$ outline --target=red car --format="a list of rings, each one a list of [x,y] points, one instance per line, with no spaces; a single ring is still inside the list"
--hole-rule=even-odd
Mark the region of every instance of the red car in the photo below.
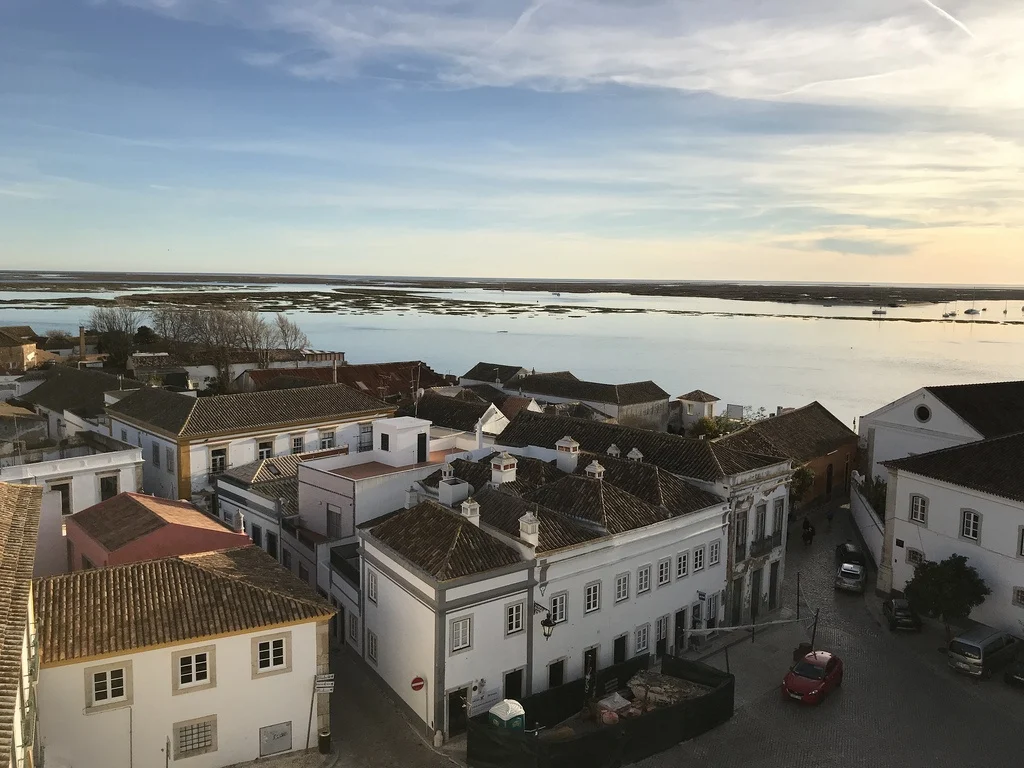
[[[817,704],[832,690],[841,686],[843,677],[843,663],[839,657],[827,651],[814,651],[807,654],[797,662],[783,680],[781,690],[784,697],[795,699],[805,704]]]

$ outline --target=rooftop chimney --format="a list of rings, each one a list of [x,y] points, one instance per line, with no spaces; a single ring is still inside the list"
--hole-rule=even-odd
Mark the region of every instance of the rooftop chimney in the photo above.
[[[612,443],[607,450],[607,455],[617,459],[621,454],[620,450],[616,444]]]
[[[85,326],[79,326],[79,357],[84,358],[86,353],[85,330]]]
[[[520,533],[519,538],[527,542],[535,549],[539,544],[539,520],[531,511],[519,518],[519,523]]]
[[[245,533],[244,518],[243,514],[240,510],[236,512],[234,522],[234,528],[235,532],[240,533]]]
[[[498,487],[504,483],[516,482],[517,466],[517,459],[506,452],[502,452],[491,459],[491,483],[494,487]]]
[[[461,511],[462,517],[472,524],[479,527],[480,515],[480,505],[471,498],[462,502],[461,507]]]
[[[585,469],[585,473],[588,478],[602,480],[605,470],[603,466],[598,463],[595,458]]]
[[[635,447],[627,454],[627,458],[631,461],[641,462],[643,459],[643,454]]]
[[[454,469],[452,465],[449,461],[446,461],[442,467],[442,480],[450,480],[454,478]]]
[[[414,487],[410,487],[406,492],[405,509],[410,509],[418,504],[419,500],[419,495]]]
[[[453,477],[451,478],[443,479],[439,482],[438,491],[438,501],[442,504],[451,508],[454,508],[464,500],[468,498],[470,494],[470,486],[468,482]]]
[[[557,452],[556,463],[559,470],[571,474],[577,469],[580,444],[568,435],[556,442],[555,447]]]
[[[338,384],[337,376],[337,372],[338,362],[336,356],[332,361],[332,381],[334,384]]]

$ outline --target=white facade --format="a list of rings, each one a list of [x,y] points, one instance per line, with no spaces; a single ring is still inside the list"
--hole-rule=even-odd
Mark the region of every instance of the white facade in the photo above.
[[[281,504],[247,489],[219,479],[217,485],[218,517],[238,530],[240,520],[244,531],[256,545],[280,562],[282,558],[281,553],[281,520],[284,514]]]
[[[901,591],[913,576],[915,560],[920,559],[938,562],[954,554],[965,556],[992,591],[984,603],[972,612],[971,618],[983,624],[1007,631],[1017,636],[1024,634],[1024,504],[899,470],[890,473],[888,506],[893,512],[891,559],[893,589]],[[977,539],[965,536],[964,512],[977,515]],[[917,520],[912,519],[911,507],[914,496],[926,500],[923,516],[920,501],[916,507]],[[969,520],[967,532],[975,531]]]
[[[317,712],[310,707],[313,682],[317,669],[317,623],[309,622],[229,636],[69,663],[42,665],[38,690],[41,740],[47,765],[56,768],[132,768],[136,766],[164,766],[187,758],[187,765],[199,768],[217,768],[260,758],[262,749],[299,750],[306,748],[307,728],[311,731],[310,746],[315,746]],[[257,673],[255,651],[259,640],[282,637],[286,639],[287,670]],[[125,696],[107,705],[93,703],[93,674],[113,669],[124,669]],[[203,651],[208,654],[211,685],[179,686],[179,655]],[[190,755],[181,754],[182,740],[191,736],[198,739],[212,738],[213,748]],[[207,722],[214,724],[211,730],[185,728]]]
[[[983,436],[940,400],[926,389],[922,388],[861,418],[858,425],[861,444],[867,446],[867,466],[871,477],[887,478],[887,470],[882,466],[883,462],[981,440]]]

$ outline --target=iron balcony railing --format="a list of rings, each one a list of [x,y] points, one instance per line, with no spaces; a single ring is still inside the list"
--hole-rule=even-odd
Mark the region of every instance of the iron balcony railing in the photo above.
[[[759,556],[768,553],[775,548],[781,546],[782,540],[782,532],[778,531],[769,536],[765,536],[752,542],[750,548],[750,553],[752,557]]]

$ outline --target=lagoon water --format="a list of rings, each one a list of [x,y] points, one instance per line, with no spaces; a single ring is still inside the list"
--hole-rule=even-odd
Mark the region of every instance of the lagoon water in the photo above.
[[[1024,324],[968,322],[961,303],[959,322],[941,321],[943,306],[925,305],[888,309],[885,321],[871,320],[871,308],[777,304],[694,298],[642,297],[619,294],[530,294],[469,288],[415,292],[443,298],[484,302],[517,302],[528,306],[520,315],[492,314],[483,306],[478,314],[450,314],[399,309],[360,314],[291,312],[316,348],[343,350],[351,363],[421,359],[440,372],[463,373],[480,360],[553,370],[571,369],[578,376],[612,383],[651,378],[674,396],[698,387],[714,394],[724,402],[760,407],[799,406],[817,398],[847,423],[916,388],[927,385],[1024,378]],[[31,324],[40,334],[52,329],[75,330],[88,316],[89,308],[43,309],[23,307],[0,309],[0,325]],[[57,298],[60,294],[9,293],[0,293],[0,299]],[[990,304],[982,320],[1002,320],[1004,306]],[[1021,307],[1008,308],[1008,319],[1020,321]],[[268,290],[293,290],[297,286],[264,286]],[[626,313],[602,314],[609,309],[625,309]],[[563,308],[561,314],[550,313],[552,306]],[[325,289],[311,284],[302,290]]]

